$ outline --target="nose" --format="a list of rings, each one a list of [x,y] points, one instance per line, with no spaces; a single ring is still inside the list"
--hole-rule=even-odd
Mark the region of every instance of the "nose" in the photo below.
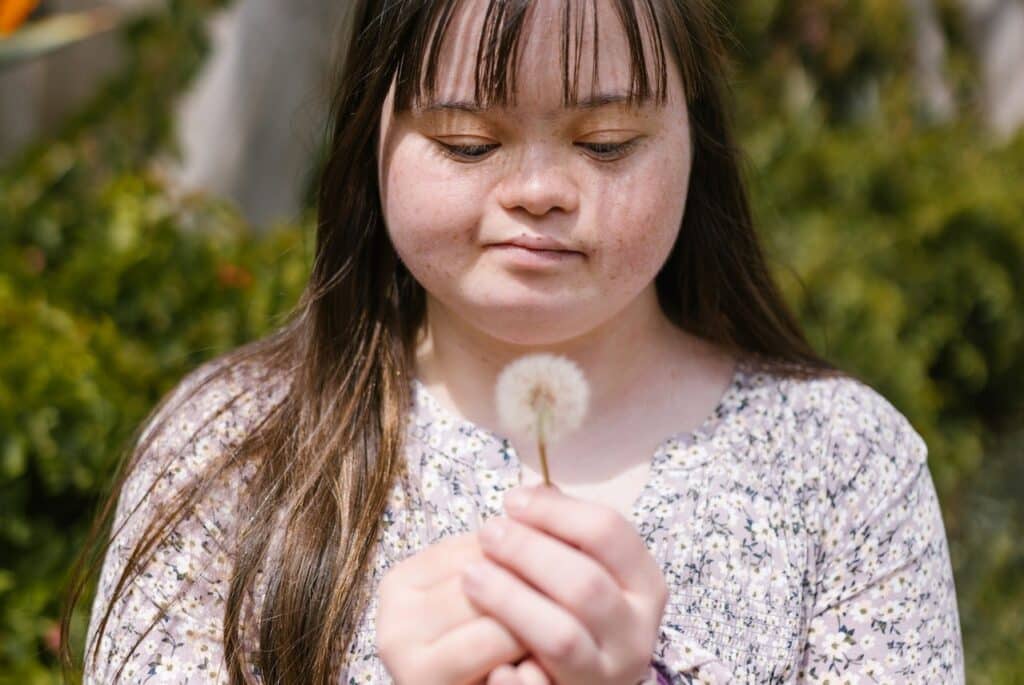
[[[569,213],[576,211],[579,201],[579,189],[575,180],[566,165],[551,154],[540,151],[532,151],[521,155],[500,186],[499,201],[504,208],[510,211],[521,208],[534,215],[541,216],[554,209]]]

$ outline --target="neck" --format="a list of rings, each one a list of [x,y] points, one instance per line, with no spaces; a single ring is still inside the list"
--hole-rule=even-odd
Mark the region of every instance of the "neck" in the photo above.
[[[428,295],[426,337],[417,350],[417,375],[438,399],[472,422],[502,435],[492,397],[497,377],[505,365],[523,355],[542,352],[564,355],[580,366],[590,385],[590,408],[581,430],[600,424],[610,417],[622,418],[632,412],[642,414],[651,398],[679,395],[668,391],[696,373],[713,355],[712,345],[679,329],[663,315],[653,285],[622,311],[584,334],[544,345],[521,345],[498,339],[477,328]]]

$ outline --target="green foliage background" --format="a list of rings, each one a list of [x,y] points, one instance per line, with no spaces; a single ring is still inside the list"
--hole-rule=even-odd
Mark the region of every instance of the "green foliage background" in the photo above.
[[[778,279],[820,351],[877,388],[910,418],[930,446],[930,464],[939,489],[954,560],[970,683],[1013,683],[1024,677],[1024,558],[1019,545],[1024,517],[1024,352],[1024,136],[999,144],[989,141],[976,111],[976,72],[952,12],[943,15],[952,43],[949,74],[963,109],[951,123],[934,122],[918,107],[911,77],[912,37],[901,2],[810,3],[760,0],[735,4],[724,15],[731,32],[737,120],[756,209]],[[301,221],[261,234],[252,233],[231,207],[204,197],[172,197],[149,161],[174,149],[170,101],[192,78],[207,49],[200,19],[220,2],[174,2],[165,14],[135,21],[124,29],[128,65],[58,136],[33,146],[0,174],[0,540],[0,683],[57,683],[54,650],[60,591],[97,503],[133,430],[158,398],[198,363],[269,331],[298,298],[311,256],[312,211]],[[74,622],[80,642],[87,606]]]

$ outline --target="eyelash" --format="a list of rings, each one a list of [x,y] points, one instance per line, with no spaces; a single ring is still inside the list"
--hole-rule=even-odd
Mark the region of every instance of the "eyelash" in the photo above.
[[[485,153],[500,146],[496,144],[470,145],[453,145],[437,141],[441,147],[442,155],[461,162],[483,160],[483,154],[469,154],[474,151],[481,151]],[[602,152],[595,152],[601,161],[615,161],[624,156],[636,146],[637,138],[621,143],[578,143],[581,147],[594,148],[601,148]]]

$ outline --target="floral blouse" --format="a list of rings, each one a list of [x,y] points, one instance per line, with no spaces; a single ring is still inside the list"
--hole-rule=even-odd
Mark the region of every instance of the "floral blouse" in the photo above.
[[[649,477],[632,507],[632,522],[663,569],[670,591],[653,660],[666,667],[675,683],[963,683],[962,643],[948,548],[935,490],[926,462],[927,446],[905,417],[872,388],[852,378],[794,379],[771,373],[743,359],[717,406],[698,428],[668,436],[651,456]],[[253,382],[251,373],[239,367],[175,413],[126,483],[119,502],[112,541],[102,570],[89,629],[89,643],[100,637],[97,657],[87,650],[85,683],[110,683],[123,663],[120,683],[227,683],[220,640],[231,566],[224,542],[246,472],[225,473],[117,602],[102,636],[97,626],[130,551],[157,501],[187,482],[215,455],[238,441],[257,418],[282,395],[283,388]],[[408,483],[396,483],[382,521],[366,608],[348,650],[341,685],[393,683],[375,648],[376,585],[390,566],[447,536],[477,529],[487,518],[502,514],[503,493],[521,482],[521,464],[509,441],[446,410],[416,379],[406,442]],[[243,396],[189,441],[194,430],[239,392]],[[178,393],[204,375],[204,367],[179,384]],[[161,454],[175,460],[168,472]]]

